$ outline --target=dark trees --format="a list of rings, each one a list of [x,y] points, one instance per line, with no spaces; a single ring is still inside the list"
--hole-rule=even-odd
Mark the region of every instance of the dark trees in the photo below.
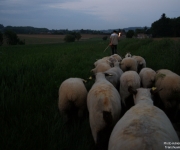
[[[71,34],[69,34],[65,36],[64,39],[65,42],[74,42],[75,40],[75,36]]]
[[[81,37],[82,37],[80,33],[76,32],[71,32],[71,33],[66,35],[64,39],[65,42],[75,42],[73,41],[78,40],[79,41]]]
[[[18,45],[16,44],[24,45],[25,43],[25,42],[20,40],[15,32],[14,32],[10,30],[6,30],[4,33],[5,39],[7,44],[10,45]]]
[[[155,37],[176,37],[180,36],[180,17],[172,19],[165,17],[167,16],[163,13],[161,16],[161,18],[153,23],[152,22],[151,28],[152,36]]]
[[[134,35],[134,30],[129,30],[126,34],[126,38],[132,38]]]
[[[4,34],[6,39],[6,43],[9,45],[17,45],[19,41],[19,39],[16,33],[10,30],[6,30]]]
[[[1,31],[0,34],[0,47],[3,43],[3,35]]]
[[[71,35],[75,36],[75,39],[79,41],[81,37],[82,37],[80,33],[76,32],[72,32]]]

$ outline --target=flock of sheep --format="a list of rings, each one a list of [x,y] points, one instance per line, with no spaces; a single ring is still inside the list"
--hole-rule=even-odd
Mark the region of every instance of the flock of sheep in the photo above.
[[[180,76],[169,70],[165,69],[161,69],[157,71],[146,67],[146,62],[144,58],[140,56],[132,56],[128,52],[123,59],[117,54],[111,55],[98,60],[94,64],[95,68],[91,70],[94,74],[96,80],[88,92],[83,82],[86,80],[79,78],[70,78],[61,83],[59,90],[59,94],[58,107],[63,116],[66,116],[69,120],[76,110],[79,117],[82,117],[85,111],[88,110],[89,116],[89,121],[93,138],[97,149],[119,150],[132,149],[136,149],[140,150],[147,149],[165,149],[164,142],[179,142],[178,136],[172,124],[174,120],[179,121],[177,115],[180,109]],[[173,110],[173,114],[171,117],[172,111],[169,115],[169,110]]]

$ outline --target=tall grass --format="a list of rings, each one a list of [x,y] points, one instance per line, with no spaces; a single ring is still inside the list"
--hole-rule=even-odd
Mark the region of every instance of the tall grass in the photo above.
[[[62,81],[70,77],[80,77],[86,79],[91,75],[90,71],[93,67],[93,63],[99,58],[110,55],[110,48],[103,52],[108,45],[108,41],[104,41],[98,39],[72,43],[50,44],[38,45],[12,46],[8,46],[0,47],[0,123],[0,149],[49,149],[53,150],[56,149],[65,150],[70,149],[87,150],[93,148],[94,144],[89,124],[88,117],[83,121],[78,120],[73,122],[70,126],[66,126],[63,119],[59,113],[57,106],[58,94],[58,89]],[[157,70],[162,68],[166,68],[180,74],[180,42],[165,39],[165,40],[156,41],[149,39],[142,40],[134,39],[127,39],[119,41],[118,51],[121,56],[123,56],[128,52],[134,55],[141,55],[147,60],[147,66]],[[92,87],[93,81],[89,81],[86,85],[88,90]]]
[[[131,52],[131,54],[135,55],[139,55],[145,58],[147,65],[147,67],[150,67],[155,70],[162,69],[169,69],[175,72],[180,75],[180,66],[178,65],[180,62],[180,41],[176,41],[169,39],[156,40],[150,39],[141,39],[143,40],[135,39],[131,39],[127,40],[122,40],[119,45],[120,52],[123,56],[127,53],[125,52]]]

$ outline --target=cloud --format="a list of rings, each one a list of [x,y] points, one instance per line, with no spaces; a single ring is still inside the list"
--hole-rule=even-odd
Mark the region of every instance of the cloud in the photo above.
[[[138,14],[140,15],[146,13],[146,14],[150,13],[154,11],[156,12],[159,11],[168,10],[166,9],[173,10],[175,8],[174,3],[179,4],[180,4],[180,0],[175,0],[172,2],[161,0],[156,1],[150,0],[152,1],[144,0],[135,0],[137,1],[131,0],[121,0],[123,1],[115,0],[77,0],[75,1],[69,1],[58,3],[52,3],[47,6],[51,8],[52,8],[68,10],[79,12],[87,14],[93,15],[107,21],[115,21],[118,19],[122,20],[126,20],[128,16],[130,16],[134,15],[135,18]]]
[[[74,11],[74,12],[86,14],[91,15],[100,19],[108,21],[127,20],[129,16],[135,15],[133,16],[139,15],[144,13],[148,14],[149,13],[151,14],[152,11],[156,12],[158,11],[164,14],[163,10],[175,11],[176,9],[178,12],[178,7],[176,7],[180,5],[180,0],[174,0],[170,2],[169,1],[159,0],[158,1],[154,0],[148,1],[150,0],[120,0],[122,1],[116,0],[60,0],[62,1],[56,0],[50,0],[52,1],[46,0],[1,0],[0,3],[0,12],[3,13],[18,13],[30,11],[30,12],[38,10],[47,10],[54,9],[68,11]]]
[[[44,3],[43,2],[42,0],[35,0],[37,1],[30,0],[32,1],[26,0],[1,0],[0,3],[0,13],[6,14],[10,14],[14,15],[19,14],[27,13],[39,10],[41,10],[45,9],[44,5],[43,4],[48,2],[47,0],[44,0]]]
[[[118,15],[121,11],[116,5],[116,4],[120,2],[118,0],[114,0],[113,3],[115,3],[115,5],[113,5],[111,0],[90,0],[92,1],[86,0],[81,0],[77,1],[72,1],[61,3],[56,3],[48,5],[48,7],[52,8],[68,10],[73,11],[80,12],[85,14],[89,14],[100,18],[104,20],[116,20],[117,18],[117,13]]]
[[[163,13],[165,13],[167,17],[176,17],[180,16],[179,5],[180,7],[180,0],[175,0],[171,1],[165,0],[120,0],[59,0],[0,0],[0,17],[2,22],[6,24],[7,20],[9,19],[9,24],[28,24],[27,21],[28,20],[34,24],[40,26],[40,24],[47,25],[51,22],[53,25],[53,27],[57,26],[56,28],[60,27],[63,28],[80,28],[87,28],[85,27],[91,28],[92,26],[95,28],[111,28],[133,26],[150,26],[152,22],[158,20]],[[17,19],[19,21],[13,21]],[[52,25],[49,25],[50,29]],[[26,21],[23,20],[25,17]]]

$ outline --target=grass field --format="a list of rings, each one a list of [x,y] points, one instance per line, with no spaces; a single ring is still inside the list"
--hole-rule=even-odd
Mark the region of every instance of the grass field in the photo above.
[[[44,40],[41,45],[36,43],[27,45],[17,46],[0,46],[0,64],[1,68],[0,75],[0,128],[0,149],[3,150],[11,149],[26,150],[38,149],[59,150],[67,150],[71,149],[76,150],[89,150],[93,148],[94,144],[90,129],[88,117],[86,117],[84,121],[76,120],[69,126],[66,126],[63,119],[59,113],[57,106],[58,94],[58,89],[62,81],[70,77],[80,77],[86,79],[91,75],[90,71],[93,67],[93,63],[98,59],[111,54],[109,48],[104,52],[104,49],[108,46],[108,41],[103,41],[102,38],[94,37],[87,40],[71,43],[42,44],[49,38]],[[124,39],[119,42],[118,49],[118,53],[122,56],[129,52],[134,55],[140,55],[146,59],[147,66],[156,70],[164,68],[165,69],[169,69],[180,75],[180,42],[175,40],[165,39],[160,40],[146,39]],[[86,86],[88,90],[92,87],[93,81],[89,81]]]

